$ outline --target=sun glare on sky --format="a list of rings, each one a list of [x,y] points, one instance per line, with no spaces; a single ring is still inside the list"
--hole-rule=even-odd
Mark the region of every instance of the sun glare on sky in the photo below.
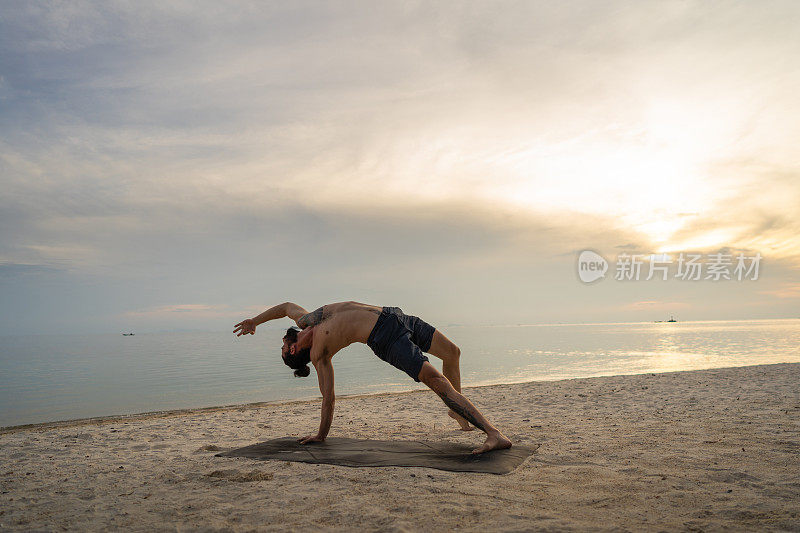
[[[716,122],[700,115],[692,106],[674,101],[653,101],[639,117],[557,139],[508,139],[502,125],[488,124],[484,130],[497,133],[498,142],[491,143],[491,132],[480,136],[445,131],[433,136],[436,141],[424,142],[418,138],[402,145],[405,151],[394,158],[390,157],[378,164],[387,174],[404,176],[403,180],[390,180],[385,186],[395,194],[423,194],[428,198],[461,196],[476,202],[498,202],[540,214],[577,213],[606,216],[620,227],[633,229],[660,248],[670,248],[670,239],[693,215],[713,207],[716,197],[712,181],[705,173],[707,162],[718,156],[731,131],[730,116],[722,116]],[[706,239],[702,245],[721,245],[730,234],[720,231]]]

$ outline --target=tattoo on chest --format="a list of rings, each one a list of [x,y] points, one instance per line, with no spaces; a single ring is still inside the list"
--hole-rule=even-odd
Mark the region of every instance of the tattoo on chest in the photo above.
[[[318,324],[323,321],[323,306],[313,311],[302,316],[298,321],[299,326],[304,329],[308,327],[316,326]]]

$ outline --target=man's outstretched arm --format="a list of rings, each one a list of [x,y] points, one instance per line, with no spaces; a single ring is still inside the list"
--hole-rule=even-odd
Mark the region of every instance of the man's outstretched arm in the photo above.
[[[291,318],[296,322],[302,317],[307,314],[306,310],[298,305],[291,302],[286,302],[281,304],[274,306],[255,317],[250,319],[246,319],[235,325],[233,332],[239,336],[247,334],[254,334],[257,326],[265,322],[276,319],[287,317]]]

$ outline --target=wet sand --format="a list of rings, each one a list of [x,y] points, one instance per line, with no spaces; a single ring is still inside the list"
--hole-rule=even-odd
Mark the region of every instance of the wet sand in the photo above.
[[[213,457],[216,452],[282,436],[315,434],[319,420],[319,401],[291,402],[151,414],[15,428],[0,430],[0,530],[299,530],[320,529],[403,531],[460,529],[471,530],[800,530],[800,363],[722,369],[465,388],[465,394],[516,443],[541,443],[538,452],[514,472],[503,476],[396,467],[364,468]],[[430,391],[337,398],[335,417],[330,435],[356,438],[442,440],[478,445],[483,439],[479,432],[460,433],[437,397]]]

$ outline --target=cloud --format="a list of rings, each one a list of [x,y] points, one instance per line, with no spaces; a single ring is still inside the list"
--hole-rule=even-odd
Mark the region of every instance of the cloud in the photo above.
[[[792,283],[788,284],[785,284],[778,288],[773,290],[764,291],[760,291],[760,293],[772,296],[783,299],[791,299],[800,298],[800,283]]]
[[[657,309],[660,311],[674,311],[691,308],[691,304],[685,302],[681,302],[660,300],[649,300],[647,301],[641,301],[633,302],[624,306],[624,308],[632,310],[644,310]]]
[[[15,278],[21,276],[25,276],[47,274],[55,272],[58,272],[59,269],[50,266],[35,264],[23,264],[0,261],[0,279]]]
[[[673,248],[708,250],[725,246],[737,247],[746,251],[758,251],[766,256],[776,258],[787,258],[800,265],[800,216],[793,206],[800,205],[800,187],[796,170],[751,159],[748,165],[736,165],[737,179],[730,186],[720,183],[718,200],[705,211],[687,221],[672,237]],[[718,168],[733,166],[735,161],[719,163]]]
[[[619,2],[544,4],[525,2],[453,5],[422,2],[365,6],[311,2],[272,4],[242,1],[230,6],[212,2],[112,4],[93,2],[45,5],[17,2],[0,21],[0,257],[10,264],[51,269],[61,306],[84,297],[86,309],[103,308],[110,317],[134,308],[175,317],[212,311],[166,311],[175,301],[244,306],[249,286],[262,297],[328,299],[413,297],[425,309],[443,305],[462,322],[475,306],[516,322],[517,316],[548,317],[529,303],[541,294],[551,315],[580,314],[586,294],[570,286],[572,254],[579,249],[657,251],[661,245],[727,246],[756,250],[773,259],[797,258],[799,188],[793,159],[798,136],[795,59],[800,51],[793,22],[800,8],[792,2],[727,6]],[[13,305],[40,301],[41,286],[17,286]],[[619,304],[613,294],[607,308],[594,303],[601,314]]]
[[[123,313],[123,317],[130,318],[152,318],[157,319],[164,318],[168,318],[176,314],[189,315],[193,318],[198,316],[204,318],[230,315],[230,309],[225,305],[191,304],[174,304],[147,309],[130,311]]]

